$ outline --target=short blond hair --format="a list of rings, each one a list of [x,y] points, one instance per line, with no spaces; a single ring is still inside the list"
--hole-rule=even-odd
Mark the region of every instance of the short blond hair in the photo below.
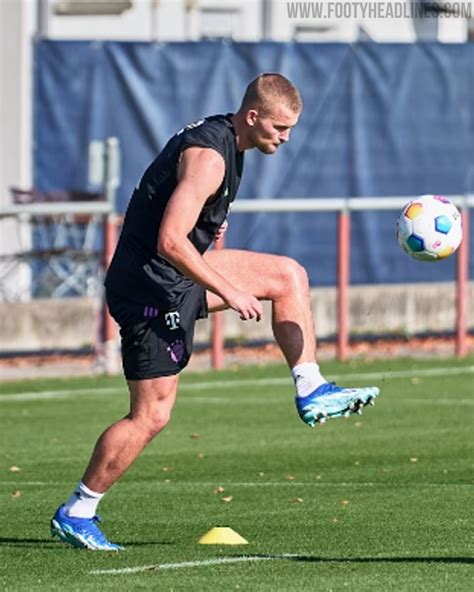
[[[257,108],[264,112],[270,111],[277,102],[285,104],[288,107],[295,113],[300,113],[303,106],[302,100],[298,89],[286,78],[280,74],[276,73],[263,73],[249,83],[245,92],[240,109],[244,111],[253,108]]]

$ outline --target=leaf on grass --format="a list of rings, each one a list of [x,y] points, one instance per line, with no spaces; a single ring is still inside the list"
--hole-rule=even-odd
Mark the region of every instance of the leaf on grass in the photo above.
[[[303,499],[299,497],[298,497],[291,499],[291,503],[303,503]]]
[[[197,454],[197,457],[200,459],[204,458],[205,455],[201,452]]]
[[[224,492],[225,491],[224,487],[220,486],[218,486],[214,491],[215,494],[220,494]]]
[[[169,468],[165,466],[166,467],[162,467],[162,471],[164,472],[168,472]]]
[[[411,457],[410,460],[411,463],[416,463],[418,460],[419,459],[415,457]]]
[[[191,433],[190,437],[193,439],[197,439],[200,438],[200,434],[196,433]]]
[[[296,477],[292,475],[288,475],[286,478],[286,480],[287,480],[291,481],[296,479]]]
[[[11,492],[11,497],[14,498],[19,498],[22,494],[21,495],[21,491],[18,490]]]
[[[224,503],[228,503],[232,501],[233,500],[233,496],[227,496],[222,498],[221,497],[221,501],[226,502]]]
[[[19,467],[15,466],[11,466],[9,469],[10,472],[19,472],[22,470]]]
[[[345,506],[349,505],[349,501],[347,500],[341,500],[341,505]]]

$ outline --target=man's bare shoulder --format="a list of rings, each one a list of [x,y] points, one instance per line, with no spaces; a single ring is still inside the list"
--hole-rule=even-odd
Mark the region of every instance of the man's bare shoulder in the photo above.
[[[179,178],[197,173],[215,176],[223,176],[225,171],[225,161],[221,154],[214,149],[195,146],[186,148],[182,153],[179,164]]]

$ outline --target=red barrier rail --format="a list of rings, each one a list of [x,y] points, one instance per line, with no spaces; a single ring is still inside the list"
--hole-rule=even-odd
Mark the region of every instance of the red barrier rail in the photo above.
[[[349,295],[350,273],[350,215],[347,211],[339,212],[338,222],[337,269],[337,322],[338,326],[337,343],[337,356],[340,361],[347,359],[349,342]]]
[[[118,371],[118,355],[117,346],[118,332],[116,322],[112,319],[105,301],[103,303],[103,340],[105,368],[106,373],[113,374]],[[116,215],[112,213],[105,217],[103,226],[104,240],[103,246],[104,252],[104,269],[107,270],[112,260],[119,234],[118,227],[119,221]]]
[[[460,357],[465,357],[468,352],[468,309],[469,287],[469,208],[463,207],[461,212],[463,229],[463,239],[457,253],[456,310],[456,345],[455,347],[456,355]]]
[[[211,365],[213,369],[222,369],[224,366],[224,337],[223,312],[216,312],[212,314],[211,323]],[[220,250],[224,249],[225,239],[223,235],[218,241],[214,243],[214,247],[216,250]]]

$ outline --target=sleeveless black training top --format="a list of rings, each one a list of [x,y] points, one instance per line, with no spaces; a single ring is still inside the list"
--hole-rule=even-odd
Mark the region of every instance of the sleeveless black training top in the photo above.
[[[177,184],[177,171],[180,155],[188,147],[197,146],[216,150],[225,160],[225,177],[213,200],[205,204],[195,226],[187,237],[202,255],[209,247],[217,231],[227,216],[230,204],[235,198],[240,182],[243,166],[243,152],[238,151],[234,127],[231,120],[232,114],[211,116],[187,126],[172,137],[162,151],[147,169],[133,193],[128,206],[120,238],[105,280],[106,287],[133,305],[153,305],[164,310],[169,310],[177,306],[188,289],[194,285],[193,281],[186,277],[169,262],[157,254],[157,242],[159,229],[165,208]]]

